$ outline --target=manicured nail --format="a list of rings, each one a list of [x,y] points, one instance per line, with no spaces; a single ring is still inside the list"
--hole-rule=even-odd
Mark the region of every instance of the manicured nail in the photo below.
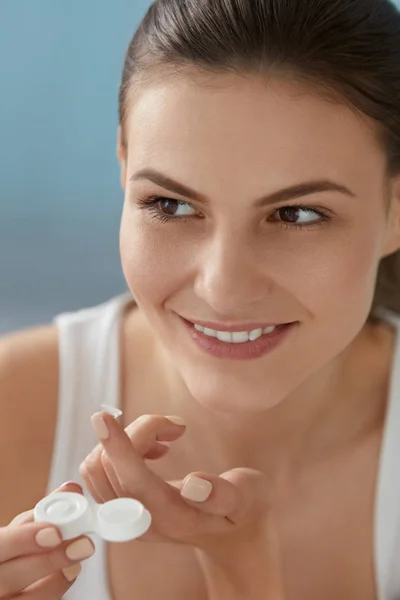
[[[107,426],[101,414],[99,413],[95,413],[95,414],[91,416],[91,422],[94,429],[99,439],[107,439],[109,436],[109,431]]]
[[[202,502],[206,500],[210,495],[212,490],[212,483],[204,479],[194,476],[192,476],[187,479],[180,493],[185,498],[197,502]]]
[[[38,546],[46,548],[51,548],[59,546],[63,542],[57,530],[53,527],[49,527],[39,531],[36,535],[35,540]]]
[[[82,560],[89,557],[93,555],[95,551],[91,542],[88,538],[84,538],[74,542],[69,545],[66,549],[66,553],[67,557],[71,560]]]
[[[184,426],[186,425],[184,419],[178,416],[166,416],[167,419],[177,425]]]
[[[80,563],[79,563],[66,567],[62,569],[62,572],[67,580],[68,581],[70,582],[74,580],[78,576],[82,569],[82,567]]]

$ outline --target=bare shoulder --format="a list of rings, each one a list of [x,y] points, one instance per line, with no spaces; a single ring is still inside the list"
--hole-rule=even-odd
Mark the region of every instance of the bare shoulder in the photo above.
[[[45,494],[52,457],[57,413],[58,383],[58,332],[55,326],[46,326],[16,332],[0,338],[0,479],[2,483],[2,498],[0,512],[0,526],[7,524],[16,514],[32,508]]]

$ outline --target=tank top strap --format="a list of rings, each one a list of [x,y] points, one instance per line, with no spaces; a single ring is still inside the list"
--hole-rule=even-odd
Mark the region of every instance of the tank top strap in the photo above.
[[[375,508],[375,560],[377,576],[378,600],[400,600],[400,316],[391,311],[384,309],[379,309],[376,314],[394,327],[397,332],[392,367],[388,402],[381,451],[377,487],[377,496]]]
[[[66,480],[72,479],[82,483],[78,470],[81,462],[98,442],[90,424],[90,416],[99,409],[101,404],[119,405],[120,398],[119,389],[119,370],[120,358],[119,354],[120,338],[119,332],[121,311],[132,298],[131,293],[118,296],[98,306],[58,315],[53,321],[58,328],[59,370],[58,411],[51,469],[48,485],[48,492],[57,487]]]

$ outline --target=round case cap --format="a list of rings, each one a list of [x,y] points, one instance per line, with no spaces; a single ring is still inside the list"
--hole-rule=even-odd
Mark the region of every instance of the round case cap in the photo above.
[[[41,500],[34,508],[34,520],[40,522],[47,522],[56,525],[59,529],[64,541],[65,540],[71,539],[87,532],[94,531],[95,525],[93,521],[93,514],[88,501],[82,494],[71,492],[58,492],[49,495]]]
[[[97,519],[96,528],[97,532],[104,540],[118,542],[122,542],[135,539],[143,535],[149,528],[151,524],[151,515],[139,501],[131,498],[117,498],[97,506]]]

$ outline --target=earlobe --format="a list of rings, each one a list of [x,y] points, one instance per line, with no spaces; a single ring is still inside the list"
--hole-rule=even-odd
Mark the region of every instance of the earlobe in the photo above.
[[[120,127],[119,125],[117,133],[117,146],[116,151],[117,157],[120,167],[120,180],[122,189],[125,190],[126,182],[126,151],[122,143],[121,125]]]

